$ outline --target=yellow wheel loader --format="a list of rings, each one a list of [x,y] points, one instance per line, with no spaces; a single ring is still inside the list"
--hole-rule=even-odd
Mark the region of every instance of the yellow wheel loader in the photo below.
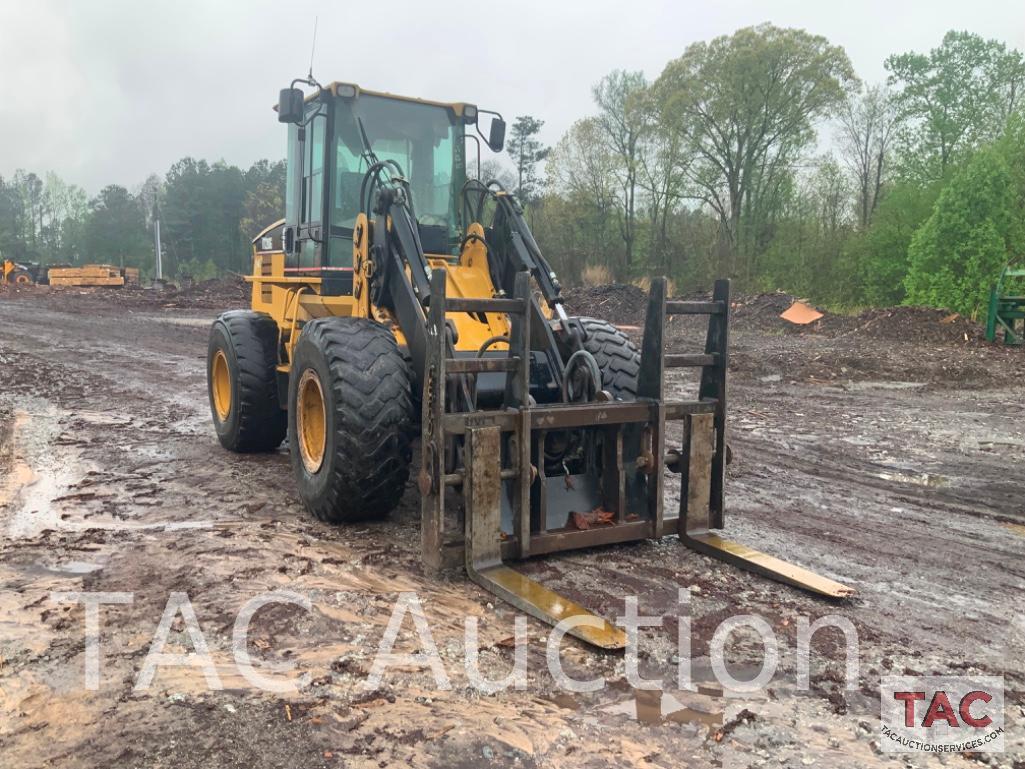
[[[17,285],[22,286],[33,285],[37,282],[36,279],[37,268],[33,266],[28,266],[16,263],[7,259],[0,259],[0,284],[7,285]]]
[[[627,640],[622,630],[506,566],[509,560],[675,534],[692,549],[824,595],[846,597],[850,588],[711,534],[723,525],[730,283],[718,280],[710,302],[667,301],[665,280],[653,281],[640,351],[617,327],[598,319],[567,315],[556,275],[532,236],[517,200],[499,185],[466,178],[466,147],[501,151],[506,127],[500,115],[471,105],[400,97],[338,82],[322,87],[310,78],[281,91],[276,111],[289,132],[285,216],[254,239],[251,310],[223,313],[212,326],[208,355],[209,402],[222,446],[237,452],[273,451],[287,438],[299,496],[310,513],[331,524],[381,518],[397,507],[410,479],[415,434],[419,432],[422,557],[429,572],[461,566],[475,582],[533,616],[553,624],[574,616],[572,634],[601,648],[621,648]],[[667,313],[706,315],[709,327],[703,354],[665,354],[663,332]],[[693,400],[666,399],[666,368],[699,367],[701,383]],[[681,477],[680,510],[665,512],[662,487],[674,472]],[[682,445],[667,446],[667,426],[683,422]],[[479,121],[489,114],[488,135]]]

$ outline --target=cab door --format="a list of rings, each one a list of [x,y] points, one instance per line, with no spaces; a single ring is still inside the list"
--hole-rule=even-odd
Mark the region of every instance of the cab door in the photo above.
[[[328,107],[319,101],[308,103],[305,126],[289,125],[289,134],[287,162],[285,245],[286,267],[315,275],[325,256],[323,245],[326,220],[326,138],[328,130]]]

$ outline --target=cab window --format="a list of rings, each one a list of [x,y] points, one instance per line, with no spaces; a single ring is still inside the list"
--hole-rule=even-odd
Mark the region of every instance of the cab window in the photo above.
[[[458,192],[465,180],[462,164],[462,126],[447,107],[367,95],[362,95],[354,100],[339,100],[336,105],[335,122],[335,173],[332,186],[332,235],[350,238],[360,206],[360,189],[367,167],[357,117],[361,118],[373,151],[380,160],[391,160],[397,162],[410,184],[414,208],[425,248],[428,252],[453,254],[457,248],[461,227],[457,202]]]

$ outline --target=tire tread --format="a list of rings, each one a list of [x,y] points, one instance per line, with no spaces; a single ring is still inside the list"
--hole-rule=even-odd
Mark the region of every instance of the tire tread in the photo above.
[[[224,327],[233,346],[238,366],[237,395],[239,401],[232,406],[239,408],[239,424],[237,432],[225,447],[243,453],[271,451],[280,446],[285,436],[287,427],[286,412],[279,406],[276,373],[278,338],[277,324],[269,316],[249,310],[237,310],[223,313],[216,321]]]
[[[310,321],[301,333],[322,352],[329,368],[337,418],[334,422],[336,460],[333,465],[327,493],[314,500],[306,500],[307,507],[321,521],[337,523],[383,518],[396,507],[408,481],[411,458],[412,400],[410,370],[391,332],[381,324],[361,318],[327,318]],[[297,450],[293,450],[293,462],[301,465]]]
[[[607,321],[589,317],[579,317],[578,319],[585,332],[584,348],[594,356],[602,373],[603,387],[619,400],[636,400],[638,375],[640,368],[640,354],[636,347],[626,334]]]

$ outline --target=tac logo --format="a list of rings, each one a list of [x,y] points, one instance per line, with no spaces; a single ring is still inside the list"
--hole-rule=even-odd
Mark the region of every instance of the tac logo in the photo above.
[[[1002,677],[958,676],[931,676],[927,677],[884,677],[881,683],[881,748],[888,752],[998,752],[1004,750],[1004,702],[1003,681]]]

